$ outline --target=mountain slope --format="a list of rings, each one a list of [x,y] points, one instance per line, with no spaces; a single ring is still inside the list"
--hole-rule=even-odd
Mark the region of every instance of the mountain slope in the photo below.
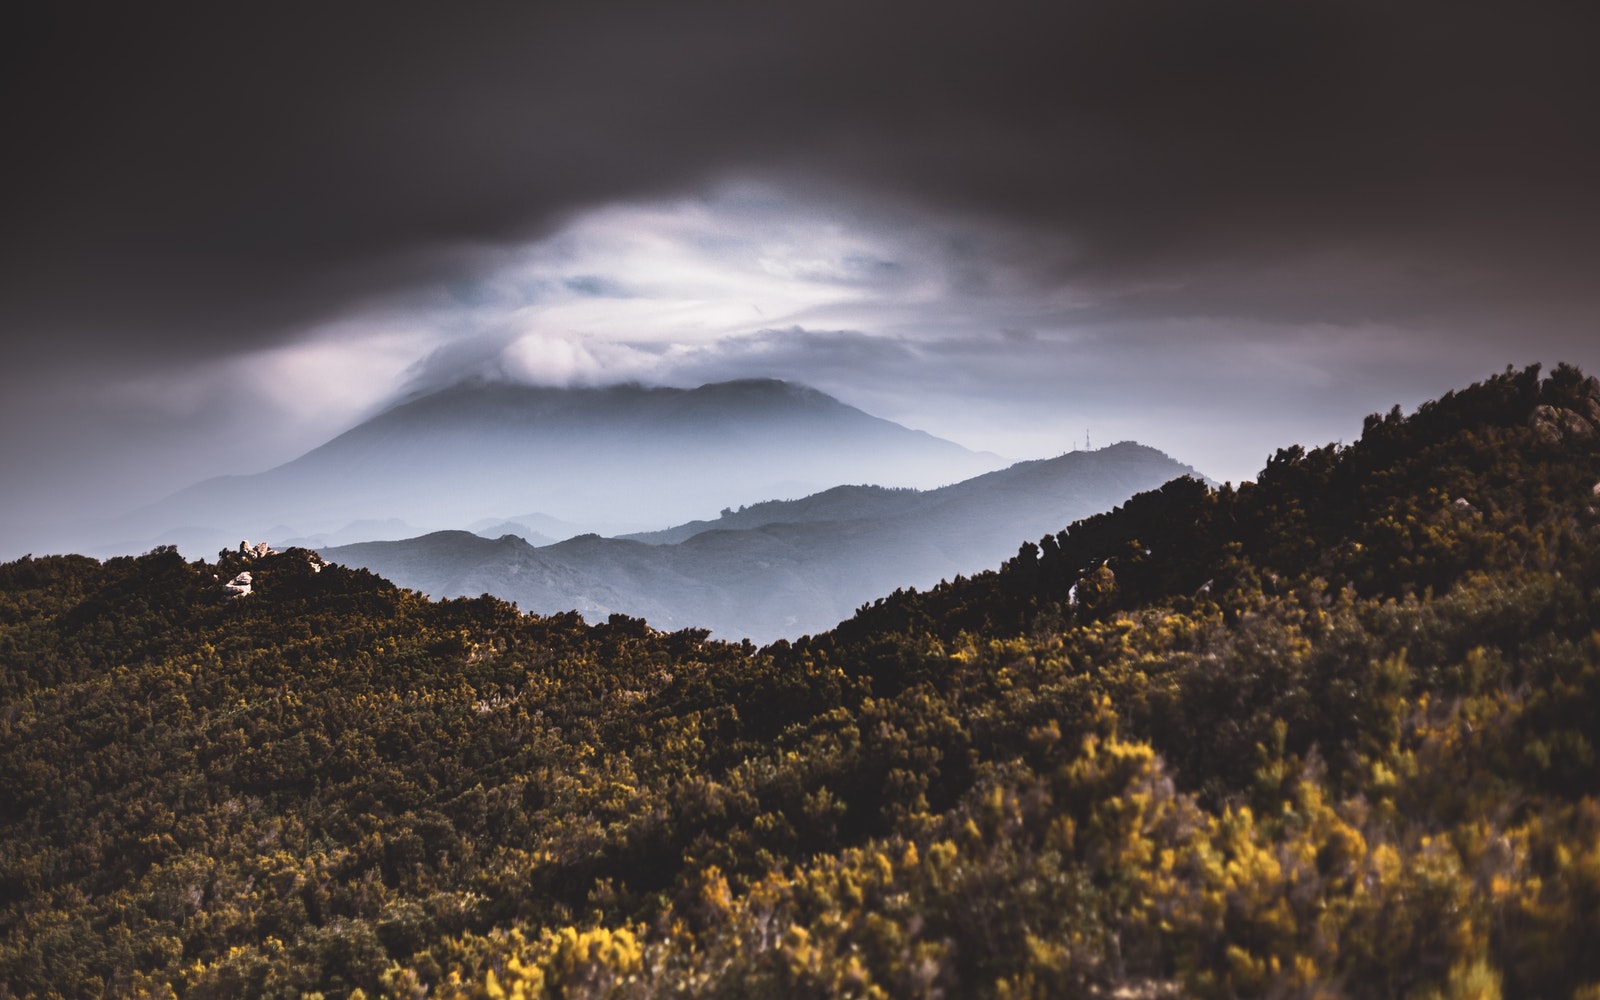
[[[361,520],[400,519],[426,529],[457,526],[534,509],[554,518],[613,530],[680,521],[727,503],[800,495],[838,483],[868,478],[891,485],[938,485],[993,467],[998,460],[874,417],[806,387],[769,379],[710,384],[693,390],[623,386],[560,389],[480,382],[459,385],[398,405],[284,465],[256,475],[225,477],[201,482],[117,523],[123,537],[152,537],[181,526],[186,540],[210,536],[221,546],[284,524],[307,538]]]
[[[455,531],[400,541],[363,543],[319,550],[329,560],[366,568],[437,597],[490,593],[542,614],[575,609],[592,619],[619,612],[644,618],[660,628],[706,627],[723,637],[747,637],[763,642],[820,631],[848,616],[858,605],[903,587],[928,587],[943,579],[992,567],[1015,551],[1016,539],[1037,537],[1069,522],[1109,508],[1137,492],[1195,472],[1153,449],[1127,442],[1104,449],[1022,464],[931,491],[843,486],[798,500],[756,504],[718,519],[616,540],[587,536],[537,548],[511,536],[490,542]]]
[[[886,598],[829,633],[760,650],[620,617],[589,627],[572,615],[530,616],[492,598],[435,602],[300,551],[188,563],[170,549],[105,562],[70,555],[0,564],[0,996],[217,998],[771,996],[1592,998],[1600,984],[1600,385],[1565,368],[1508,372],[1404,416],[1374,417],[1354,446],[1283,450],[1249,488],[1213,491],[1182,479],[1024,548],[1002,570]],[[222,581],[251,571],[253,594],[230,598]]]

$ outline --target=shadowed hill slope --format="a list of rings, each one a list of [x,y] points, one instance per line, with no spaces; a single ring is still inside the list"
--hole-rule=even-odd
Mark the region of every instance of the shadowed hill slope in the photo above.
[[[1510,371],[1404,415],[1374,416],[1353,446],[1282,450],[1256,482],[1229,492],[1182,479],[1022,548],[1001,570],[881,599],[835,630],[760,650],[616,616],[600,624],[523,614],[495,599],[434,601],[302,550],[189,563],[170,549],[103,562],[67,555],[0,566],[0,996],[244,998],[766,996],[1591,998],[1600,984],[1600,385],[1567,367]],[[225,581],[250,571],[252,594],[230,598]]]

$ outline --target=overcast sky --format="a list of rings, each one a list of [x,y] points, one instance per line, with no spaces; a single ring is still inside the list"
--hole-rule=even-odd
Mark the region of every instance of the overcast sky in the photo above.
[[[1600,69],[1592,4],[1375,2],[809,3],[611,3],[19,5],[0,32],[4,161],[0,179],[0,503],[11,524],[146,501],[207,475],[258,471],[316,445],[397,396],[478,372],[544,383],[693,383],[770,375],[810,383],[870,412],[1017,459],[1134,437],[1224,480],[1250,478],[1276,446],[1355,438],[1365,413],[1418,402],[1511,365],[1569,360],[1600,372]]]

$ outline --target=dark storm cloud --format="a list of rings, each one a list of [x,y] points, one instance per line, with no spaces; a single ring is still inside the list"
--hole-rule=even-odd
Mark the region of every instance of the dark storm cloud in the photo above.
[[[1101,3],[407,4],[12,4],[0,31],[0,468],[0,522],[174,488],[216,471],[254,471],[328,438],[394,391],[486,370],[546,381],[780,375],[816,383],[876,412],[940,431],[1038,427],[1039,448],[1120,407],[1128,436],[1193,425],[1174,450],[1243,441],[1218,476],[1250,474],[1270,443],[1333,436],[1309,411],[1359,425],[1359,411],[1418,401],[1506,364],[1565,358],[1600,369],[1600,116],[1600,63],[1590,52],[1600,17],[1590,4],[1230,0],[1110,0]]]
[[[1134,2],[1092,4],[754,5],[107,5],[99,9],[34,4],[9,24],[4,114],[8,147],[1,312],[8,362],[88,346],[129,358],[225,353],[276,340],[352,301],[470,267],[471,246],[534,234],[574,209],[609,198],[668,194],[734,171],[997,216],[1070,233],[1082,248],[1069,275],[1054,270],[1040,280],[1176,282],[1213,305],[1230,278],[1326,246],[1352,255],[1499,270],[1502,294],[1574,294],[1595,265],[1597,69],[1588,49],[1595,20],[1584,5]],[[1226,310],[1319,313],[1335,289],[1297,275],[1300,293],[1227,289]],[[1396,309],[1436,293],[1397,291]]]

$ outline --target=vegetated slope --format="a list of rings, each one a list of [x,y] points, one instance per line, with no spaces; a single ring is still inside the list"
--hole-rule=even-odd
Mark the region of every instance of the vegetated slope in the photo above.
[[[168,551],[105,563],[64,556],[0,566],[0,982],[12,995],[353,996],[606,996],[681,995],[1573,997],[1600,985],[1600,637],[1600,386],[1566,367],[1506,373],[1401,417],[1374,418],[1351,447],[1281,451],[1255,484],[1226,492],[1181,480],[1023,550],[1000,571],[884,599],[829,634],[759,650],[618,618],[601,625],[521,615],[494,599],[427,602],[364,572],[317,566],[307,552],[195,565]],[[228,600],[217,583],[248,564],[256,593]]]
[[[461,532],[442,532],[400,541],[363,543],[319,550],[329,560],[370,569],[402,585],[439,597],[494,595],[540,614],[576,610],[593,620],[616,612],[644,618],[659,628],[707,627],[720,637],[764,642],[818,632],[835,625],[862,604],[898,588],[931,586],[942,580],[996,566],[1024,539],[1111,507],[1132,495],[1194,471],[1154,449],[1128,442],[1107,448],[1018,465],[931,491],[842,486],[800,500],[759,503],[710,521],[618,540],[585,536],[538,548],[510,535],[491,541]]]
[[[291,462],[259,474],[206,480],[115,523],[111,529],[128,538],[171,536],[189,546],[209,538],[203,552],[287,524],[298,537],[340,531],[353,521],[397,518],[429,531],[530,510],[575,523],[621,530],[685,520],[725,504],[796,495],[869,476],[890,485],[939,485],[994,468],[999,460],[862,412],[811,388],[774,380],[742,380],[685,390],[627,385],[591,388],[551,388],[492,382],[465,382],[395,406]]]

